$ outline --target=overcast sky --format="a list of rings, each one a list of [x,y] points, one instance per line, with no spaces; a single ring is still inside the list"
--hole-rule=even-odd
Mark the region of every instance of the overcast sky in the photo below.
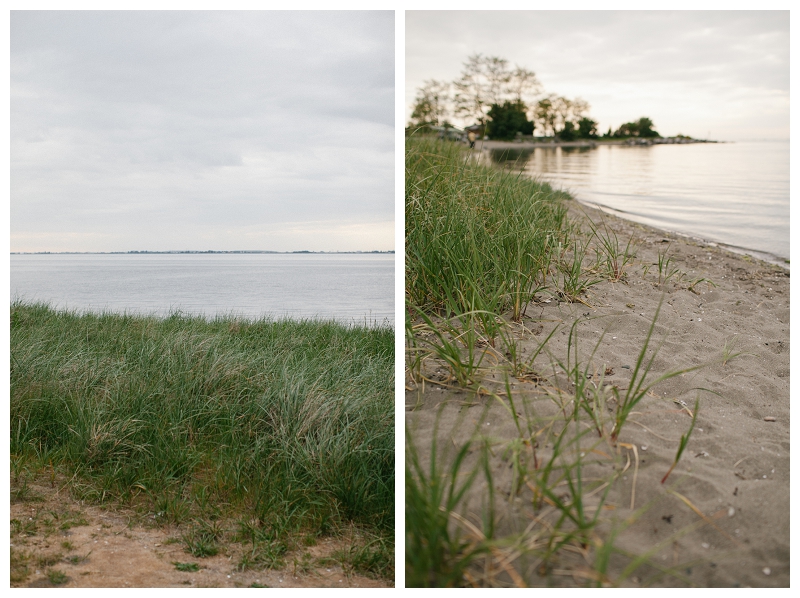
[[[410,116],[416,90],[427,79],[456,80],[468,55],[475,53],[506,58],[512,63],[533,70],[546,91],[572,98],[581,97],[591,104],[590,116],[599,123],[600,133],[647,115],[662,135],[686,134],[695,137],[728,140],[789,139],[789,11],[729,12],[490,11],[454,12],[411,11],[406,13],[406,119]]]
[[[11,16],[11,251],[222,250],[394,250],[394,12],[14,12]]]

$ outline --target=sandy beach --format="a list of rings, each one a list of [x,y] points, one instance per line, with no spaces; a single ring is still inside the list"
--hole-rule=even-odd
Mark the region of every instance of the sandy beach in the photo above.
[[[504,440],[517,435],[514,419],[500,397],[515,396],[517,410],[546,416],[559,410],[552,396],[569,388],[569,383],[550,362],[567,356],[570,327],[576,322],[581,358],[592,362],[599,384],[626,389],[654,316],[661,305],[647,359],[656,348],[650,379],[670,371],[703,366],[655,385],[636,408],[617,445],[626,473],[608,494],[605,533],[618,529],[617,552],[602,583],[626,586],[789,587],[790,488],[789,269],[730,252],[718,246],[659,231],[571,202],[570,213],[574,219],[588,218],[613,230],[623,245],[633,236],[637,254],[621,282],[604,281],[591,287],[581,302],[569,303],[545,294],[529,305],[521,322],[512,324],[527,356],[558,327],[533,365],[538,375],[509,379],[509,389],[490,355],[484,361],[480,393],[459,388],[450,378],[446,366],[430,357],[423,362],[423,381],[406,376],[406,424],[421,455],[427,455],[438,427],[439,447],[456,445],[477,433],[491,442],[492,483],[495,489],[496,537],[524,535],[536,520],[528,488],[512,492],[513,472]],[[576,554],[545,572],[518,550],[496,550],[492,563],[480,561],[476,567],[494,567],[493,575],[483,575],[475,585],[581,586],[591,579],[586,554]],[[467,538],[478,531],[458,521],[479,521],[488,492],[485,481],[474,486],[454,522]],[[700,402],[697,420],[685,451],[666,483],[660,483],[673,462],[681,437],[689,428],[696,399]],[[671,258],[659,285],[658,254]],[[636,555],[646,557],[639,568],[624,572]]]

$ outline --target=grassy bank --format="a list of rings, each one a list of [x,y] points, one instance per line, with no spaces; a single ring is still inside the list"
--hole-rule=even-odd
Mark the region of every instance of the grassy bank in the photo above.
[[[623,431],[635,410],[656,385],[690,370],[682,369],[656,373],[656,310],[627,371],[627,386],[603,382],[614,370],[594,358],[605,337],[588,342],[581,336],[592,316],[587,291],[602,282],[625,282],[636,257],[633,239],[620,239],[606,226],[568,220],[564,194],[516,174],[484,166],[458,146],[411,138],[406,145],[406,303],[407,387],[412,395],[406,433],[406,581],[409,586],[576,585],[615,585],[647,569],[654,579],[675,573],[652,563],[651,553],[639,557],[617,547],[616,538],[648,509],[633,511],[639,458],[636,446],[622,440]],[[642,271],[659,288],[684,276],[664,259]],[[583,314],[570,325],[561,318],[525,316],[532,305],[540,315],[547,305],[578,306]],[[688,441],[697,413],[696,404],[686,431],[673,458],[676,464]],[[629,517],[619,520],[609,516],[630,503]],[[634,473],[633,492],[627,477]]]
[[[466,159],[462,147],[455,144],[413,139],[408,142],[406,161],[406,289],[409,305],[429,311],[442,310],[459,313],[481,309],[498,313],[512,308],[515,317],[544,283],[554,253],[562,251],[569,232],[564,209],[558,200],[567,196],[517,175],[502,173],[494,169],[479,166]]]
[[[255,321],[221,318],[212,321],[178,315],[164,319],[114,314],[84,314],[56,311],[45,305],[17,303],[11,305],[11,396],[10,403],[12,476],[24,482],[25,475],[46,471],[68,477],[72,491],[91,501],[132,503],[154,521],[189,525],[183,539],[189,552],[197,556],[216,553],[227,542],[240,542],[250,547],[240,567],[275,565],[291,543],[335,532],[339,526],[358,524],[373,540],[360,555],[363,565],[379,575],[392,575],[394,516],[393,329],[367,328],[320,321]]]

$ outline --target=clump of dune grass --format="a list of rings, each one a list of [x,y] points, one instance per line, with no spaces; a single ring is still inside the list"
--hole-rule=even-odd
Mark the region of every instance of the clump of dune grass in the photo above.
[[[179,523],[196,519],[209,522],[228,512],[267,534],[278,528],[283,535],[329,533],[341,524],[356,523],[390,539],[394,525],[394,331],[389,327],[365,327],[328,321],[254,320],[221,317],[211,320],[174,314],[166,318],[114,314],[57,311],[46,305],[15,302],[11,305],[10,437],[12,462],[37,464],[66,473],[84,498],[146,501],[156,521]],[[204,522],[185,542],[198,554],[212,552],[220,534],[209,534]]]
[[[462,585],[468,569],[480,558],[490,553],[493,521],[494,521],[491,475],[486,442],[478,437],[463,442],[453,451],[446,441],[443,450],[439,450],[439,434],[437,425],[432,438],[430,453],[425,460],[415,445],[414,437],[410,430],[406,430],[406,587],[450,587]],[[483,530],[464,535],[460,525],[453,526],[454,518],[479,477],[488,481],[489,507],[483,520]],[[482,457],[479,464],[470,463],[469,455],[475,449]]]
[[[406,581],[409,586],[493,586],[570,585],[565,579],[591,586],[622,585],[634,571],[647,573],[651,579],[681,573],[660,566],[653,557],[663,546],[641,555],[629,555],[615,547],[616,537],[651,505],[636,505],[636,485],[639,461],[638,447],[622,440],[622,432],[632,412],[655,385],[696,367],[661,374],[653,371],[657,347],[652,347],[658,309],[646,334],[627,390],[604,384],[603,371],[593,360],[603,337],[587,353],[579,351],[577,322],[570,327],[565,358],[547,348],[558,324],[523,359],[517,340],[526,328],[520,321],[529,303],[547,295],[559,301],[586,303],[588,289],[604,280],[622,282],[635,257],[636,243],[632,236],[623,246],[611,230],[590,225],[588,233],[567,219],[563,201],[568,196],[538,182],[483,165],[455,144],[410,138],[406,150],[406,333],[408,372],[413,382],[452,385],[474,392],[474,402],[461,402],[468,407],[484,404],[484,412],[470,433],[461,414],[449,432],[434,428],[427,455],[421,451],[421,439],[413,429],[406,431]],[[541,412],[528,397],[515,396],[509,377],[542,380],[539,372],[548,366],[536,358],[547,358],[553,373],[548,386],[539,392],[552,407]],[[481,425],[490,405],[500,404],[512,422],[517,434],[496,438]],[[633,514],[620,523],[608,518],[610,499],[630,505]],[[424,366],[426,359],[447,367],[448,379],[430,380]],[[492,471],[511,471],[510,486],[494,490]],[[506,381],[504,390],[481,382],[488,373],[498,374]],[[659,264],[659,285],[673,276],[666,261]],[[674,469],[691,435],[694,419],[673,462]],[[504,532],[498,533],[497,513],[503,513]],[[510,533],[515,521],[524,521],[521,531]],[[611,562],[623,573],[612,579]],[[620,481],[632,473],[632,486]]]
[[[559,250],[565,248],[566,210],[559,200],[568,195],[552,190],[549,185],[532,181],[520,175],[477,164],[455,144],[413,138],[407,141],[405,222],[406,228],[406,291],[409,303],[430,310],[461,312],[481,310],[497,314],[511,309],[513,319],[518,319],[526,304],[546,285]]]

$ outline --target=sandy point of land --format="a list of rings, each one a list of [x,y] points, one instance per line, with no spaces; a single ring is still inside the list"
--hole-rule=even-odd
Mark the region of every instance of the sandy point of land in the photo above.
[[[640,461],[634,478],[632,465],[618,489],[608,496],[617,523],[646,505],[645,513],[618,537],[617,545],[631,554],[651,553],[650,562],[672,568],[680,575],[655,576],[654,586],[789,587],[790,485],[789,270],[729,252],[711,244],[694,241],[610,216],[574,202],[569,209],[577,220],[588,216],[605,232],[614,231],[623,248],[631,237],[636,247],[636,258],[622,282],[604,281],[590,288],[582,302],[570,303],[546,295],[528,306],[523,322],[515,325],[528,353],[556,326],[560,327],[548,343],[551,355],[566,357],[568,332],[576,319],[582,355],[587,356],[604,335],[591,360],[598,373],[603,370],[605,381],[625,390],[658,306],[663,301],[654,332],[655,346],[663,341],[653,363],[654,375],[706,363],[704,367],[658,384],[637,407],[619,440],[635,448]],[[503,405],[487,405],[491,400],[457,388],[441,364],[429,358],[423,366],[428,382],[420,384],[406,376],[406,422],[421,453],[429,450],[434,429],[457,440],[468,436],[483,409],[487,409],[483,424],[502,447],[502,439],[516,436],[515,426]],[[530,523],[523,499],[506,498],[499,506],[498,532],[513,534]],[[535,401],[543,384],[557,384],[541,356],[535,361],[546,381],[511,379],[511,389],[520,400]],[[496,496],[508,497],[513,473],[500,448],[492,467]],[[682,457],[666,484],[659,483],[673,462],[681,435],[687,432],[696,398],[701,404],[696,426]],[[522,558],[512,563],[529,586],[554,583],[525,568]],[[483,384],[502,393],[502,378],[488,369]],[[640,569],[619,582],[634,587],[646,581]],[[671,258],[659,285],[658,254]],[[481,495],[467,500],[474,513],[481,509]],[[557,583],[574,586],[586,580],[567,576]],[[514,585],[514,577],[497,576],[497,585]],[[622,565],[609,572],[612,581]],[[724,352],[740,356],[725,360]]]

